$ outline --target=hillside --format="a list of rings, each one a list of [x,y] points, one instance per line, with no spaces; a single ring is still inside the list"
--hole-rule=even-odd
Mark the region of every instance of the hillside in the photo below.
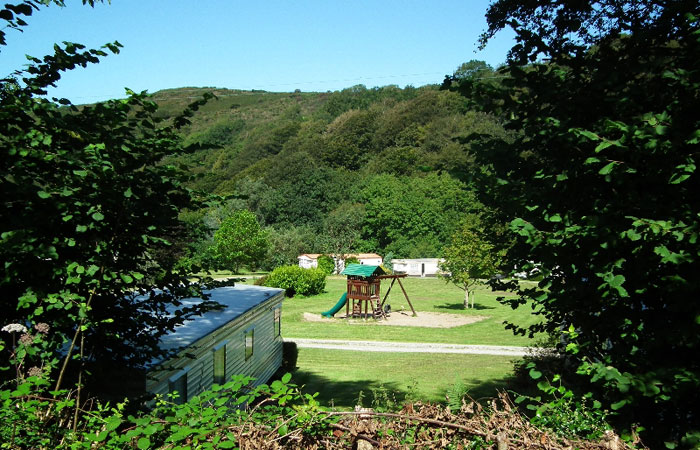
[[[443,245],[464,213],[478,208],[470,189],[471,175],[476,169],[465,138],[472,133],[501,137],[505,133],[496,118],[469,110],[465,98],[453,92],[439,90],[437,86],[401,89],[394,86],[370,89],[356,86],[342,91],[322,93],[279,93],[199,88],[184,88],[157,92],[152,98],[159,104],[161,117],[171,117],[207,91],[217,96],[197,112],[183,134],[185,143],[198,148],[182,160],[196,176],[190,187],[231,198],[223,210],[206,212],[208,223],[213,227],[233,209],[249,209],[257,215],[262,224],[287,236],[280,240],[289,242],[294,233],[305,244],[281,259],[288,259],[298,251],[315,252],[339,251],[350,246],[352,250],[390,253],[398,257],[432,257],[440,254]],[[342,235],[337,235],[334,222],[342,224]]]

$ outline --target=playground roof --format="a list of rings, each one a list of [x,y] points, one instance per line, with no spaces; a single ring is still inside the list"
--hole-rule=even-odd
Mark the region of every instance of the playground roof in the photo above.
[[[341,275],[347,275],[365,277],[369,277],[386,274],[380,266],[372,265],[353,264],[349,264],[341,273]]]

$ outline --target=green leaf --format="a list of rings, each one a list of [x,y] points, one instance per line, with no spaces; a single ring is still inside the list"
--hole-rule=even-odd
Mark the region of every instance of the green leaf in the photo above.
[[[619,287],[624,283],[625,279],[626,278],[622,275],[615,275],[609,282],[610,286],[615,288]]]
[[[97,221],[101,221],[103,220],[105,216],[102,213],[98,212],[94,212],[91,217],[95,220]]]
[[[137,448],[144,450],[150,448],[151,444],[151,443],[150,439],[146,437],[141,437],[137,442]]]
[[[575,129],[573,129],[573,132],[579,136],[582,136],[588,138],[588,139],[593,141],[597,141],[601,139],[597,134],[587,130]]]
[[[133,194],[131,188],[127,188],[127,190],[123,192],[124,197],[128,198],[132,197]]]
[[[633,241],[637,241],[641,239],[642,235],[637,232],[636,230],[632,229],[625,231],[625,236],[626,234],[627,238]]]
[[[621,146],[619,142],[617,141],[610,141],[606,140],[602,142],[593,150],[597,153],[598,153],[605,149],[609,147],[614,146],[620,147]]]
[[[123,281],[127,284],[131,284],[134,280],[130,275],[126,274],[120,273],[120,276]]]
[[[541,378],[542,374],[541,372],[533,368],[529,372],[530,377],[535,380]]]
[[[617,410],[621,408],[627,404],[628,402],[629,401],[624,399],[620,401],[612,404],[611,405],[611,409],[613,410]]]
[[[616,164],[616,162],[610,162],[602,168],[600,169],[598,173],[601,175],[607,175],[611,172],[613,168]]]
[[[41,190],[37,192],[37,194],[40,198],[45,199],[49,198],[51,194],[46,192],[42,190]]]
[[[109,419],[108,419],[106,424],[105,426],[107,431],[112,431],[119,427],[119,426],[122,422],[121,418],[116,416]]]

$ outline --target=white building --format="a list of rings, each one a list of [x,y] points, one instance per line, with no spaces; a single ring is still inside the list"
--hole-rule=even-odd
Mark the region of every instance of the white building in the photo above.
[[[422,258],[418,259],[391,259],[394,273],[404,273],[410,276],[418,276],[422,277],[431,276],[437,276],[440,272],[439,267],[439,263],[444,262],[444,259],[438,258]]]
[[[345,267],[345,259],[354,257],[363,265],[374,265],[378,266],[382,264],[383,260],[380,255],[373,253],[361,253],[357,254],[333,255],[336,268],[336,273],[340,273]],[[314,268],[318,266],[318,259],[322,254],[303,254],[298,257],[298,266],[304,268]]]
[[[298,263],[299,267],[305,268],[307,269],[312,268],[316,268],[318,265],[318,258],[322,254],[303,254],[298,257]]]
[[[354,254],[346,255],[348,257],[353,257],[357,258],[362,265],[370,265],[379,266],[382,264],[383,260],[381,256],[377,254],[373,253],[362,253],[358,254]]]

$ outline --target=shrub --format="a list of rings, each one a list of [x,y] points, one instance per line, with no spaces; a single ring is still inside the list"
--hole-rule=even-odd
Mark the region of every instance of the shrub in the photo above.
[[[319,294],[325,289],[326,281],[326,274],[323,270],[315,268],[317,269],[302,269],[302,273],[298,280],[296,291],[298,294],[306,296]]]
[[[296,266],[291,265],[277,268],[270,273],[265,281],[265,286],[281,288],[285,289],[287,297],[292,297],[297,294],[304,296],[319,294],[325,289],[326,273],[322,270],[317,268],[313,269],[306,269]]]

